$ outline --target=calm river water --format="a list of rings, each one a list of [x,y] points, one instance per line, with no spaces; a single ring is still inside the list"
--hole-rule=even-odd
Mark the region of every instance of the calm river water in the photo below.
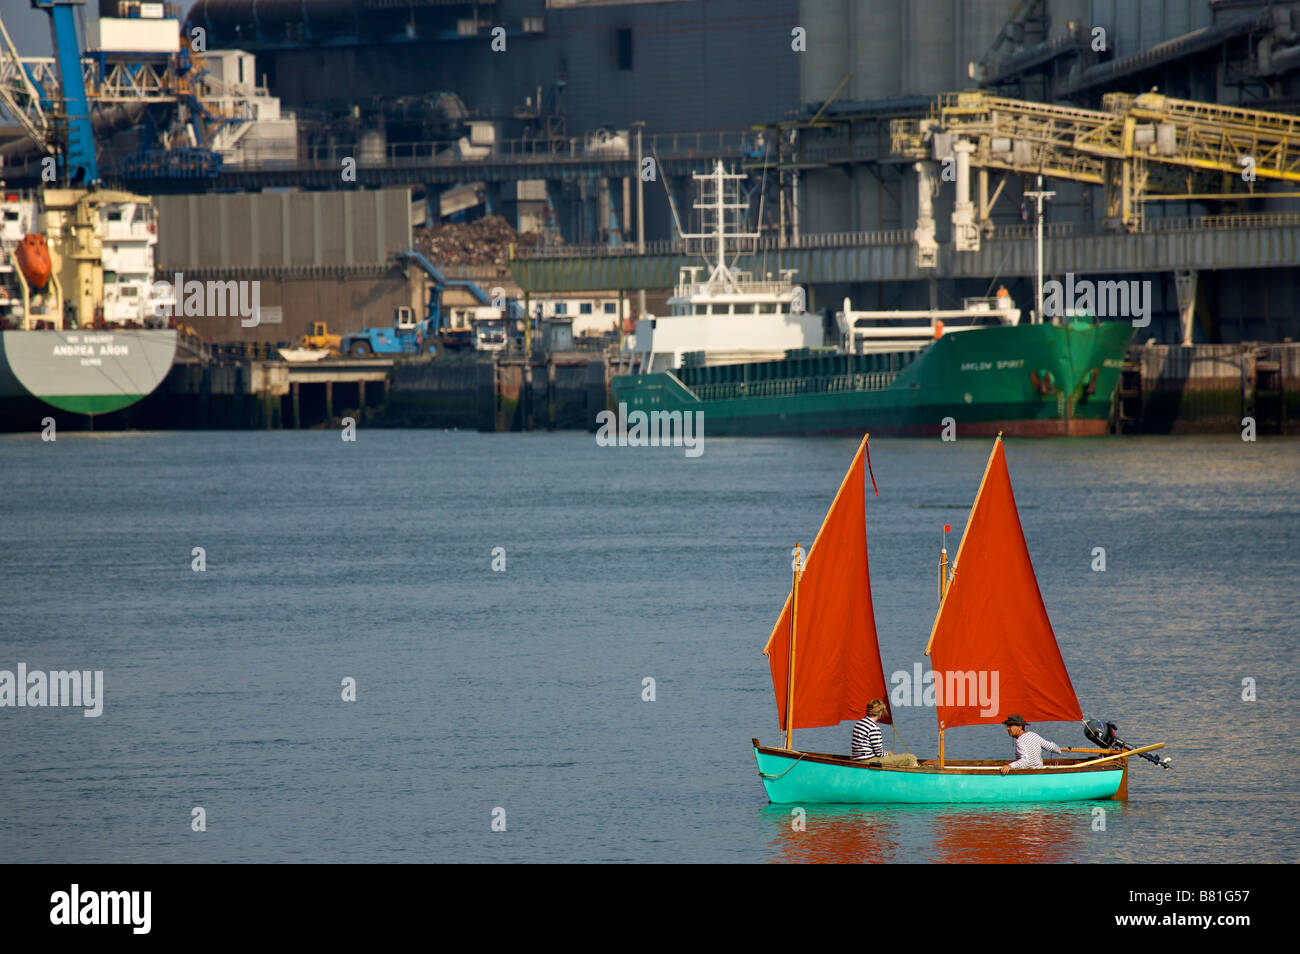
[[[1247,862],[1300,860],[1296,820],[1296,664],[1300,526],[1300,442],[1293,439],[1139,438],[1007,442],[1008,461],[1040,587],[1086,716],[1112,718],[1131,742],[1167,741],[1172,772],[1135,759],[1128,802],[1013,807],[809,807],[806,832],[792,831],[790,808],[767,804],[748,740],[779,741],[763,645],[788,590],[790,546],[811,541],[857,445],[846,439],[708,439],[699,459],[672,448],[602,448],[587,434],[487,434],[365,430],[350,444],[335,432],[62,434],[54,444],[34,436],[0,435],[0,670],[103,670],[103,715],[89,719],[73,708],[0,708],[0,861],[850,861]],[[944,522],[954,551],[990,447],[989,440],[873,440],[870,454],[881,496],[868,498],[868,534],[877,618],[886,673],[919,663],[936,607],[934,568]],[[951,757],[1001,757],[1011,750],[1003,729],[981,726],[949,732]],[[933,709],[897,708],[898,729],[914,752],[935,753]],[[846,751],[849,723],[795,735],[801,748]],[[1036,726],[1061,745],[1088,745],[1077,725]],[[1092,570],[1094,547],[1105,547],[1106,571]],[[1105,805],[1105,831],[1094,830],[1094,804]],[[355,680],[355,702],[342,701],[344,679]],[[206,831],[191,830],[195,807],[203,808]],[[1254,679],[1256,701],[1243,701],[1243,679]]]

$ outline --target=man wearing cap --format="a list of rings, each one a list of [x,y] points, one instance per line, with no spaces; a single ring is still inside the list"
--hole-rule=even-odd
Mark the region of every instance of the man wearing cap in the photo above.
[[[1014,742],[1017,760],[1001,767],[999,771],[1003,776],[1013,769],[1044,767],[1041,755],[1042,750],[1061,754],[1061,749],[1056,744],[1044,739],[1036,733],[1028,730],[1027,724],[1019,714],[1011,714],[1003,723]]]

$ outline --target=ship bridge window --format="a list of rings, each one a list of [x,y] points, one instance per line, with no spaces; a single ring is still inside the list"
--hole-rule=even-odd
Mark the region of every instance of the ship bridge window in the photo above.
[[[734,313],[739,314],[752,314],[754,311],[754,304],[736,304],[734,307]]]
[[[122,221],[123,215],[121,210],[108,210],[106,214],[107,220],[111,222],[118,222]]]
[[[777,310],[775,303],[758,303],[758,313],[763,314],[772,314]]]

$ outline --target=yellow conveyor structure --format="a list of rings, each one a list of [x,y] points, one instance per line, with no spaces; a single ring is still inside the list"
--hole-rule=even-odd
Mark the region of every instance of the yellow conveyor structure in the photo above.
[[[926,118],[891,121],[891,149],[896,156],[921,160],[941,160],[954,151],[969,154],[969,166],[981,169],[980,218],[986,220],[989,205],[985,170],[994,169],[1101,185],[1106,189],[1107,217],[1133,231],[1142,229],[1144,202],[1155,200],[1226,200],[1250,196],[1258,179],[1300,182],[1300,116],[1178,99],[1156,94],[1107,94],[1100,111],[994,96],[978,91],[941,94]],[[953,145],[965,142],[971,145],[955,151]]]

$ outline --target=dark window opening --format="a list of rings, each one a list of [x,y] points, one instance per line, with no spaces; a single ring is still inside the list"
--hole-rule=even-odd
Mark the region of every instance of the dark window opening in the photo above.
[[[633,61],[632,34],[631,29],[616,29],[617,67],[620,70],[631,70]]]

